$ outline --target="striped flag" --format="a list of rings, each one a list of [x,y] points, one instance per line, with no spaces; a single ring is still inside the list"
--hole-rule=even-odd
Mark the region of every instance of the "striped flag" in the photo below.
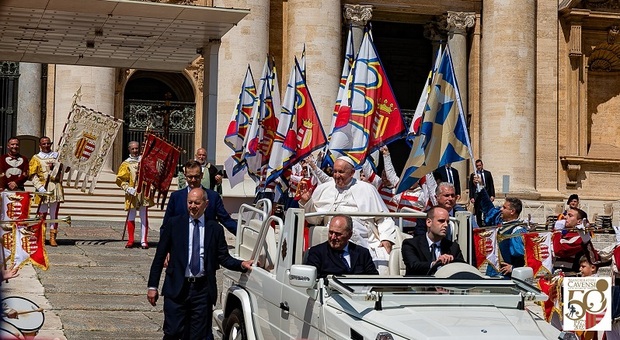
[[[342,99],[334,125],[332,136],[329,145],[330,156],[332,164],[339,156],[349,156],[358,166],[362,164],[368,155],[379,147],[403,136],[405,128],[401,113],[383,67],[377,53],[369,31],[366,31],[357,58],[350,73],[345,86],[347,100]]]
[[[296,57],[286,90],[269,161],[267,183],[271,182],[282,175],[284,171],[314,151],[326,145],[326,138],[320,120],[303,76]]]
[[[259,85],[259,94],[252,111],[251,125],[247,137],[247,142],[245,146],[244,157],[248,170],[248,174],[258,183],[261,190],[264,190],[265,172],[278,124],[278,118],[274,109],[273,100],[271,89],[272,71],[273,69],[268,56],[263,67],[263,71]]]
[[[400,177],[401,181],[398,186],[397,192],[401,192],[412,186],[422,177],[436,169],[447,164],[471,158],[472,154],[461,101],[450,53],[446,46],[437,74],[434,78],[424,114],[423,122],[420,128],[420,134],[414,141],[411,152]]]
[[[420,127],[430,91],[432,82],[434,77],[438,70],[441,62],[442,56],[442,48],[440,44],[435,58],[435,62],[433,68],[429,72],[426,82],[419,100],[415,110],[413,118],[408,131],[408,140],[412,141],[415,135],[417,135]]]
[[[238,99],[230,121],[224,141],[226,145],[230,147],[233,151],[232,159],[240,166],[242,163],[246,136],[250,125],[250,120],[252,108],[257,98],[255,84],[253,79],[251,70],[249,64],[246,73]],[[235,167],[236,169],[240,169],[240,167]]]

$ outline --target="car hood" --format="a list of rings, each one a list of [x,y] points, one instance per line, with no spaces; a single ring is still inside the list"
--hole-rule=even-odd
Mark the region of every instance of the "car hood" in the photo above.
[[[494,306],[433,306],[425,305],[405,306],[392,303],[384,303],[381,311],[374,310],[374,302],[351,300],[338,295],[327,300],[326,314],[331,314],[326,316],[328,330],[337,326],[336,323],[341,322],[343,318],[352,320],[346,322],[353,328],[363,327],[364,322],[403,338],[415,339],[545,339],[529,312],[525,310],[498,308]]]

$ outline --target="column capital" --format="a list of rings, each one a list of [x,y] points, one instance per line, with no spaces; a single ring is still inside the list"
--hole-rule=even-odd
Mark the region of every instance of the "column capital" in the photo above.
[[[352,23],[355,25],[359,25],[364,26],[372,17],[372,5],[345,4],[344,7],[343,16],[347,21]]]
[[[468,28],[473,27],[475,23],[475,12],[459,12],[447,11],[447,28],[450,32],[460,34],[464,34]]]

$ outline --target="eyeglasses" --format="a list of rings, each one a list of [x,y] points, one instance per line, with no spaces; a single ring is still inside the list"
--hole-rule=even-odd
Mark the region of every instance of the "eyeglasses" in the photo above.
[[[199,179],[203,176],[199,175],[186,175],[185,177],[188,179]]]

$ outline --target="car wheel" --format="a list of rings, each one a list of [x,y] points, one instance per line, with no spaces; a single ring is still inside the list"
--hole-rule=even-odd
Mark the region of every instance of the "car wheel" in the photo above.
[[[243,340],[247,339],[243,313],[241,309],[235,308],[228,317],[225,323],[224,339],[235,340]]]

